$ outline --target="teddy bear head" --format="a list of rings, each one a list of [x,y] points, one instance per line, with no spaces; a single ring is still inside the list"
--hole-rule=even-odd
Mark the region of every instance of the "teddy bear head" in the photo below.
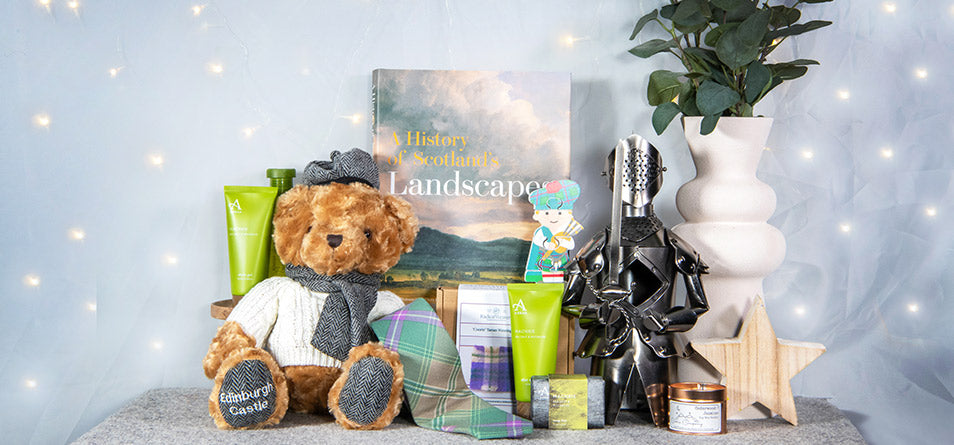
[[[277,202],[274,217],[274,241],[280,258],[285,265],[305,266],[322,275],[337,275],[356,271],[364,274],[383,273],[396,264],[401,254],[411,251],[418,229],[418,221],[407,202],[397,197],[382,193],[372,185],[377,185],[377,169],[366,166],[364,173],[348,172],[346,168],[326,162],[315,168],[319,171],[317,185],[298,185],[280,196]],[[332,153],[332,161],[338,161],[357,150],[343,154]],[[371,156],[359,151],[364,164]],[[353,180],[362,176],[372,178],[367,181]],[[330,173],[333,177],[329,182],[323,182]]]

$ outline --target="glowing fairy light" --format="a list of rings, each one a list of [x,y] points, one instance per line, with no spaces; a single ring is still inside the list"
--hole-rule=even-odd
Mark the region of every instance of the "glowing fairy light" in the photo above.
[[[147,159],[150,164],[155,167],[162,167],[165,161],[163,155],[158,153],[154,153],[147,156]]]
[[[195,5],[191,7],[192,12],[194,16],[198,16],[201,15],[206,6],[207,5]]]
[[[782,42],[782,38],[775,38],[771,43],[772,46],[775,46],[781,43]]]
[[[51,123],[51,119],[49,115],[45,113],[40,113],[33,116],[33,123],[37,126],[43,128],[49,128]]]
[[[257,130],[257,127],[246,127],[241,130],[241,134],[247,139],[253,137]]]
[[[907,306],[907,310],[912,313],[918,313],[920,309],[918,304],[916,303],[909,303]]]
[[[85,231],[80,228],[71,228],[68,232],[70,239],[77,241],[82,241],[85,239],[86,235]]]
[[[802,305],[799,305],[794,307],[793,311],[796,315],[800,317],[806,315],[807,311],[806,307]]]
[[[893,158],[894,154],[894,150],[889,147],[885,147],[880,150],[880,156],[885,159],[889,159]]]
[[[889,2],[885,2],[883,3],[882,4],[882,8],[886,13],[893,14],[897,11],[897,7],[896,4]]]
[[[801,156],[806,160],[810,160],[814,158],[814,153],[811,149],[806,149],[801,152]]]
[[[348,117],[353,124],[357,124],[361,122],[362,116],[362,115],[358,113],[355,113]]]
[[[167,254],[163,256],[163,261],[166,265],[171,266],[173,266],[177,265],[179,260],[177,256],[173,254]]]
[[[916,68],[914,72],[916,78],[921,79],[927,79],[928,75],[928,73],[927,69],[923,68]]]
[[[929,206],[924,209],[924,211],[925,215],[929,217],[936,217],[938,213],[938,212],[937,208],[933,206]]]
[[[38,386],[38,382],[37,380],[28,378],[24,380],[24,386],[29,389],[36,389]]]
[[[85,306],[87,311],[91,312],[95,312],[97,310],[97,306],[96,303],[92,302],[88,302]]]
[[[568,48],[572,48],[578,39],[571,35],[567,35],[563,37],[562,37],[561,41],[564,46]]]
[[[851,94],[849,90],[845,89],[840,89],[842,90],[838,90],[836,94],[839,99],[847,101],[851,98]]]
[[[75,12],[77,11],[80,5],[79,1],[77,0],[70,0],[67,2],[67,6]]]
[[[153,340],[150,344],[151,348],[155,350],[162,350],[164,347],[164,343],[160,340]]]
[[[306,67],[300,70],[300,75],[305,76],[310,76],[312,73],[311,69]]]
[[[42,6],[48,11],[46,12],[51,12],[51,0],[38,0],[38,3]]]
[[[38,275],[34,274],[29,274],[23,277],[23,282],[26,286],[31,287],[39,287],[41,283],[41,279]]]
[[[116,78],[120,72],[123,68],[124,67],[114,67],[109,69],[109,74],[110,78]]]
[[[209,62],[211,63],[207,64],[207,68],[209,72],[216,75],[220,75],[224,73],[224,67],[222,64],[215,62]]]
[[[843,233],[847,234],[851,232],[852,228],[851,224],[847,223],[842,223],[840,224],[839,225],[839,230]]]

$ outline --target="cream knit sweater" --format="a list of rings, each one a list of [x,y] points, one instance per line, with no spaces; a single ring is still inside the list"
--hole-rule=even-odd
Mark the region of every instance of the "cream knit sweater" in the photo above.
[[[257,347],[268,350],[273,355],[279,366],[308,365],[335,367],[341,367],[342,362],[321,352],[310,344],[326,298],[328,294],[312,291],[291,279],[286,277],[274,277],[262,281],[250,290],[230,314],[226,321],[236,321],[246,334],[254,338]],[[370,322],[389,314],[404,306],[402,300],[390,291],[379,291],[376,303],[369,314],[368,321]]]

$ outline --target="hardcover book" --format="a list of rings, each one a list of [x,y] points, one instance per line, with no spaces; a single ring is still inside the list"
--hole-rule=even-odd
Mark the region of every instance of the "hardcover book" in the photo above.
[[[569,177],[570,147],[570,77],[568,73],[375,69],[372,76],[372,113],[373,151],[381,172],[381,188],[410,202],[422,225],[412,252],[403,255],[399,263],[386,274],[384,286],[408,301],[422,297],[433,303],[437,286],[454,287],[461,283],[498,284],[522,281],[532,234],[537,225],[527,195],[545,182]]]

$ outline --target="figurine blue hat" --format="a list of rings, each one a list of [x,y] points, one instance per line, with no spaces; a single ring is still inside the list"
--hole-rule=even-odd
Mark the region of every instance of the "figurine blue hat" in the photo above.
[[[572,210],[573,204],[579,197],[581,190],[579,185],[574,181],[564,179],[545,183],[542,188],[535,190],[529,194],[528,200],[534,205],[534,210],[548,210],[553,209]]]

